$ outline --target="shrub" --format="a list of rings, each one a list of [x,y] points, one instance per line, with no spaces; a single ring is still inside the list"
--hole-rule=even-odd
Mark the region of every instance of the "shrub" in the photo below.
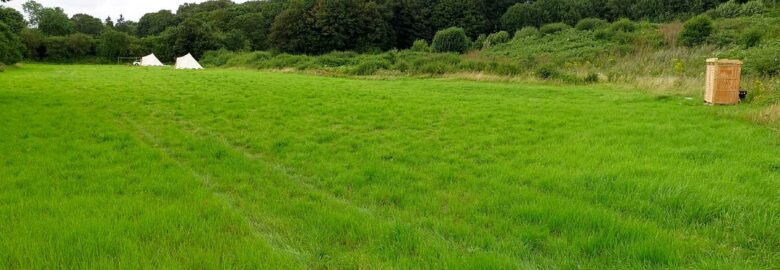
[[[634,32],[636,29],[636,24],[632,21],[630,19],[624,18],[617,21],[612,24],[611,29],[616,32],[620,31],[621,32]]]
[[[46,38],[46,60],[50,61],[59,62],[64,62],[70,60],[70,53],[66,41],[65,37],[59,36],[51,36]]]
[[[505,30],[512,31],[519,29],[526,26],[538,26],[540,23],[540,15],[543,11],[538,6],[532,3],[519,3],[507,9],[503,16],[501,18],[501,24]]]
[[[615,33],[608,29],[599,29],[601,30],[597,30],[594,34],[594,37],[599,40],[611,40]]]
[[[373,60],[368,60],[360,63],[353,69],[349,71],[350,74],[355,75],[359,75],[363,76],[375,74],[377,71],[382,70],[388,69],[390,67],[390,63],[384,60],[376,59],[371,59]]]
[[[732,31],[721,31],[711,36],[707,39],[707,43],[714,44],[720,47],[726,47],[734,44],[741,38],[737,34]]]
[[[24,53],[24,57],[28,59],[35,60],[39,60],[43,58],[45,54],[45,42],[46,38],[39,29],[34,29],[24,28],[19,35],[23,45],[26,49]]]
[[[740,40],[742,45],[746,47],[747,48],[751,48],[759,45],[763,37],[764,33],[764,31],[760,29],[756,28],[752,28],[745,32],[742,36]]]
[[[117,58],[117,57],[128,56],[130,51],[130,47],[132,40],[130,36],[125,33],[112,30],[107,30],[102,32],[99,38],[98,47],[98,54],[103,57],[109,60],[113,60]]]
[[[763,1],[759,0],[753,0],[743,4],[740,10],[740,14],[743,16],[750,16],[764,14],[762,13],[766,12],[766,7]]]
[[[95,49],[95,43],[94,39],[90,36],[80,33],[70,35],[65,38],[65,43],[70,54],[69,58],[75,59],[79,59],[84,57],[88,55],[92,55]]]
[[[680,39],[681,44],[688,46],[692,46],[699,45],[705,42],[710,35],[712,34],[713,30],[713,23],[710,17],[705,15],[701,15],[693,18],[689,20],[684,24],[683,29],[680,34]]]
[[[439,62],[430,62],[420,67],[419,71],[420,73],[429,74],[443,74],[448,72],[450,68],[449,69],[450,66],[445,63]]]
[[[540,33],[539,30],[535,27],[529,26],[521,29],[516,32],[514,38],[516,39],[520,38],[533,37],[538,37]]]
[[[11,65],[21,61],[24,50],[24,46],[17,35],[7,26],[4,23],[0,22],[0,63]]]
[[[586,18],[581,20],[580,20],[575,27],[577,30],[586,31],[593,31],[604,28],[608,23],[608,22],[602,19],[596,18]]]
[[[546,65],[537,69],[536,74],[538,78],[545,80],[553,79],[560,76],[560,72],[554,66],[550,65]]]
[[[235,54],[225,49],[223,49],[216,51],[209,51],[205,53],[200,59],[200,63],[206,66],[216,66],[214,67],[225,66],[229,60],[235,56]]]
[[[484,44],[487,47],[494,45],[502,44],[508,42],[510,39],[510,35],[508,32],[504,31],[499,31],[501,32],[494,33],[489,35],[486,39]]]
[[[343,52],[332,52],[327,54],[317,57],[316,62],[319,66],[324,67],[338,67],[350,65],[355,62],[353,58],[355,53]]]
[[[484,48],[486,44],[487,38],[488,37],[484,34],[480,34],[474,42],[472,48],[473,49],[479,50]]]
[[[399,61],[390,68],[401,72],[406,72],[410,70],[412,66],[409,62],[405,61]]]
[[[419,39],[413,42],[411,49],[412,51],[421,52],[428,52],[430,51],[430,47],[427,41],[422,39]]]
[[[758,48],[754,48],[747,51],[744,59],[746,68],[749,71],[759,75],[770,76],[780,75],[780,42],[775,42],[772,44],[767,44]]]
[[[295,67],[300,69],[304,69],[309,66],[310,57],[305,55],[293,55],[284,53],[275,56],[267,62],[267,67],[272,68],[282,68]]]
[[[470,41],[463,28],[456,27],[452,27],[437,32],[434,37],[432,44],[433,51],[438,52],[453,52],[462,53],[468,50]]]
[[[586,83],[592,84],[593,83],[597,83],[599,82],[599,78],[598,74],[594,73],[590,73],[582,80]]]
[[[486,71],[493,74],[504,75],[511,76],[519,74],[523,71],[523,67],[518,64],[494,62],[490,62],[486,67],[481,67],[478,71]]]
[[[560,32],[571,28],[570,26],[564,23],[550,23],[552,24],[547,24],[541,27],[540,30],[541,33],[546,35],[548,34],[552,34]]]
[[[724,3],[720,5],[715,9],[715,13],[718,17],[727,18],[733,18],[738,16],[741,12],[741,8],[739,4],[735,0],[731,0],[729,1]]]

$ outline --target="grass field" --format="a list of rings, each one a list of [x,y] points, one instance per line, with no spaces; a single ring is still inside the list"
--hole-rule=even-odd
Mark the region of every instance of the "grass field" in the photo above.
[[[235,268],[256,269],[323,268],[620,269],[765,269],[780,268],[780,135],[768,128],[724,115],[739,108],[703,106],[699,101],[583,86],[528,85],[432,79],[361,80],[236,70],[181,71],[110,66],[27,65],[0,74],[0,268],[124,268]]]

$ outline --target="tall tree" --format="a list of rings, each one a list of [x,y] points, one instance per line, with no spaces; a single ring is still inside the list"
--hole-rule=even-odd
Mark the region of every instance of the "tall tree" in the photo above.
[[[419,39],[432,40],[434,30],[430,20],[432,10],[434,2],[426,0],[396,0],[391,5],[393,15],[390,19],[390,23],[394,30],[396,37],[395,46],[398,48],[409,48],[413,42]]]
[[[177,17],[169,10],[161,10],[154,13],[147,13],[139,20],[138,25],[137,32],[138,36],[144,37],[150,35],[157,35],[161,33],[166,29],[170,27],[176,26],[179,22]]]
[[[51,36],[64,36],[70,34],[74,32],[74,26],[68,17],[61,8],[57,7],[53,8],[44,8],[40,13],[37,18],[38,22],[38,28],[45,34]]]
[[[105,26],[109,28],[113,28],[114,27],[114,23],[111,17],[109,16],[105,19],[104,24]]]
[[[101,33],[104,27],[100,19],[86,14],[76,14],[71,17],[71,21],[73,22],[75,31],[77,32],[95,36]]]
[[[136,33],[137,27],[137,23],[133,22],[134,21],[125,20],[125,19],[122,13],[120,15],[115,24],[114,25],[114,29],[118,31],[126,33],[131,35],[135,35]]]
[[[320,38],[320,42],[316,44],[315,52],[328,52],[336,50],[345,50],[349,48],[349,43],[353,41],[359,34],[361,27],[361,0],[342,0],[338,1],[322,0],[318,0],[311,11],[315,20],[315,32],[319,33]]]
[[[229,28],[240,31],[243,35],[249,41],[251,49],[256,50],[263,50],[269,47],[268,37],[269,27],[264,25],[267,20],[262,13],[248,13],[236,17],[232,19],[229,25]]]
[[[0,7],[0,22],[5,23],[7,27],[9,27],[12,31],[16,33],[20,33],[22,29],[27,25],[22,14],[12,8]]]
[[[469,36],[474,37],[482,33],[486,33],[489,27],[487,18],[485,16],[486,12],[485,1],[475,0],[439,0],[433,9],[431,20],[435,29],[443,29],[451,27],[460,27],[464,29]]]
[[[39,21],[39,17],[41,13],[44,8],[43,5],[35,1],[31,0],[29,0],[22,5],[23,9],[23,10],[28,16],[30,25],[34,27],[36,27],[37,26]]]
[[[312,45],[318,44],[318,34],[313,30],[315,26],[315,18],[309,13],[309,9],[312,4],[311,2],[301,1],[299,2],[294,2],[291,6],[276,17],[272,26],[271,33],[271,42],[274,47],[284,52],[301,53],[315,53],[320,51]]]
[[[201,57],[206,51],[218,49],[219,45],[217,38],[210,27],[201,20],[190,18],[181,23],[176,29],[173,42],[175,52],[180,55],[190,53],[197,58]]]
[[[113,30],[107,29],[100,35],[97,49],[98,55],[103,57],[107,59],[113,60],[119,57],[128,56],[130,53],[131,43],[132,39],[128,34],[121,32]]]

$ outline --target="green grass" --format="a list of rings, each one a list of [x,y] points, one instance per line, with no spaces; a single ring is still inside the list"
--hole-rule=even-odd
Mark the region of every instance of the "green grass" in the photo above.
[[[360,80],[238,70],[181,71],[110,66],[69,66],[25,65],[0,75],[0,268],[381,268],[678,269],[764,269],[780,267],[780,136],[771,129],[726,116],[740,108],[702,106],[698,100],[662,98],[589,86],[526,85],[427,79]]]

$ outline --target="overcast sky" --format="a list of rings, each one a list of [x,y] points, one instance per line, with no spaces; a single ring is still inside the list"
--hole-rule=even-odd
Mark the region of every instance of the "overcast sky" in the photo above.
[[[167,9],[175,12],[180,4],[196,2],[204,2],[204,0],[35,0],[46,7],[62,7],[69,16],[79,13],[85,13],[103,19],[111,15],[115,22],[121,13],[128,20],[138,21],[143,14],[158,11],[162,9]],[[10,6],[22,12],[21,6],[28,0],[11,0],[11,3],[4,3],[0,5]],[[237,3],[245,2],[247,0],[232,0]]]

